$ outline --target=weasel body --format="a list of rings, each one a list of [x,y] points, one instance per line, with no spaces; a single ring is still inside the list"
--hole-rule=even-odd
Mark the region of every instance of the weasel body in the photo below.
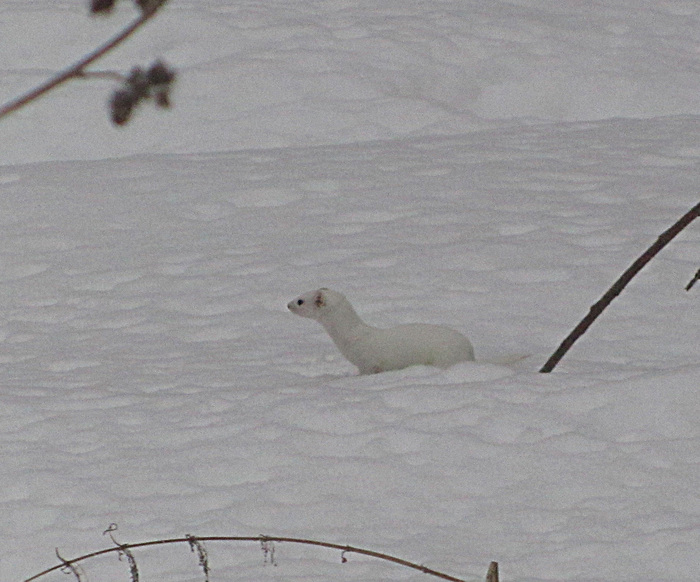
[[[474,361],[474,352],[470,341],[460,333],[442,325],[424,324],[407,324],[385,329],[369,326],[359,317],[345,296],[338,292],[326,288],[322,288],[304,294],[288,303],[289,310],[300,316],[314,319],[321,323],[345,358],[358,367],[361,375],[401,369],[414,365],[429,365],[446,368],[461,361]]]

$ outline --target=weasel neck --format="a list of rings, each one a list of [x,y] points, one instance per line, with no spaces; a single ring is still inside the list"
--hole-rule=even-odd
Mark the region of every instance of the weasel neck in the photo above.
[[[332,311],[324,315],[319,321],[336,344],[343,352],[346,346],[368,331],[374,329],[365,323],[355,311],[349,302],[345,301],[340,304],[334,306]]]

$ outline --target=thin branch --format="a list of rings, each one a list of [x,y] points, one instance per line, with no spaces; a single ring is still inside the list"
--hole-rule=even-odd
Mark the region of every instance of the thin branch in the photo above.
[[[492,561],[487,572],[486,582],[499,582],[499,578],[498,563],[494,561]]]
[[[100,58],[123,42],[155,15],[156,13],[168,0],[160,0],[155,2],[150,2],[141,11],[141,15],[110,40],[39,86],[0,107],[0,119],[28,104],[68,80],[86,75],[85,68]]]
[[[676,223],[663,233],[657,239],[620,277],[601,298],[598,302],[591,307],[589,312],[564,340],[540,370],[541,374],[551,372],[580,336],[584,333],[603,311],[622,291],[632,279],[647,263],[700,214],[700,202],[680,218]]]
[[[78,582],[83,582],[83,579],[80,570],[71,562],[64,559],[60,554],[57,547],[55,551],[57,558],[63,563],[58,567],[66,572],[64,573],[72,573],[76,578]]]
[[[116,71],[110,71],[106,70],[104,71],[84,71],[76,73],[75,77],[81,79],[104,79],[123,82],[128,78],[125,75]]]
[[[130,544],[122,544],[115,539],[113,532],[117,531],[118,527],[116,523],[112,523],[109,527],[103,534],[104,535],[109,534],[109,536],[113,542],[117,547],[114,549],[118,551],[120,562],[122,555],[126,556],[130,568],[131,582],[139,582],[139,573],[137,564],[134,556],[130,549]]]
[[[419,571],[428,575],[452,582],[467,582],[463,579],[458,578],[394,556],[383,553],[357,547],[301,538],[263,536],[251,537],[227,536],[199,537],[195,538],[200,542],[254,542],[259,544],[263,541],[268,542],[288,543],[317,546],[341,551],[341,561],[346,553],[354,553],[384,560]],[[187,543],[191,548],[192,536],[131,544],[124,544],[117,547],[101,550],[70,560],[70,565],[92,558],[114,552],[122,552],[128,549],[134,549],[169,544]],[[50,568],[23,581],[32,582],[52,572],[63,568],[66,562]]]
[[[203,571],[205,578],[205,582],[209,582],[209,575],[210,569],[208,561],[208,554],[206,549],[199,539],[187,533],[186,539],[188,539],[190,546],[190,550],[193,552],[197,552],[199,564]]]
[[[686,291],[690,291],[691,289],[698,280],[700,280],[700,268],[696,273],[692,280],[691,280],[685,288]]]

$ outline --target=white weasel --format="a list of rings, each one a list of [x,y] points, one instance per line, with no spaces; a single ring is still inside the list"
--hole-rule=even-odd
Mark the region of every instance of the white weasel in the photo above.
[[[323,326],[345,358],[358,367],[361,375],[401,369],[414,365],[429,365],[446,368],[460,362],[474,360],[473,346],[466,337],[456,331],[442,325],[426,324],[408,324],[386,329],[381,329],[367,325],[357,314],[350,303],[343,294],[326,288],[322,288],[304,294],[288,303],[288,309],[297,315],[317,320]]]

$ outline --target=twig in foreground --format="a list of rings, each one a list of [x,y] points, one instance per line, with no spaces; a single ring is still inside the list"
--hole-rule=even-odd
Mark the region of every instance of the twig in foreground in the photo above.
[[[87,67],[123,42],[155,15],[158,11],[168,0],[158,0],[160,1],[149,2],[147,6],[142,8],[140,16],[129,25],[107,42],[62,71],[42,84],[0,107],[0,119],[28,104],[72,78],[77,78],[85,75]]]
[[[603,296],[600,300],[591,307],[590,311],[564,340],[540,370],[541,374],[551,372],[580,336],[584,333],[603,311],[622,291],[631,280],[647,263],[700,214],[700,202],[685,214],[671,227],[659,236],[657,240],[629,267]]]

